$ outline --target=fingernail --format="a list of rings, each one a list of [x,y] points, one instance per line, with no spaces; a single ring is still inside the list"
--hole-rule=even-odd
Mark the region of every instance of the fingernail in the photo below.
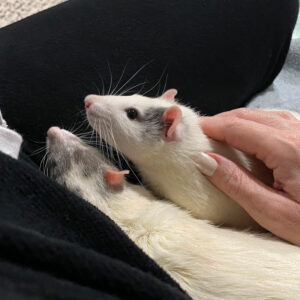
[[[212,176],[215,172],[218,166],[218,165],[215,159],[203,152],[201,152],[201,153],[197,158],[197,162],[199,170],[204,174],[208,176]]]

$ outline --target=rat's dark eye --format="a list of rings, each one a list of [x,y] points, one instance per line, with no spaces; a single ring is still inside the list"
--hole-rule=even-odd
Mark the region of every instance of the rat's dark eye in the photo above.
[[[138,112],[137,110],[133,108],[128,108],[130,109],[126,109],[127,117],[132,120],[134,120],[138,118]]]

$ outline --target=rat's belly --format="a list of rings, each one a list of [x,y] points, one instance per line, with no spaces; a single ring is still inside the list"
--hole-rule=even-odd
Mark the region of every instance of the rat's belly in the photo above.
[[[192,215],[200,219],[208,220],[219,225],[225,225],[238,228],[259,228],[258,224],[246,213],[244,209],[213,185],[201,174],[197,170],[193,171],[189,170],[190,171],[178,176],[178,172],[167,172],[167,175],[162,172],[154,177],[150,174],[145,173],[144,179],[152,190],[161,197],[165,198],[177,204],[177,205],[190,211]]]

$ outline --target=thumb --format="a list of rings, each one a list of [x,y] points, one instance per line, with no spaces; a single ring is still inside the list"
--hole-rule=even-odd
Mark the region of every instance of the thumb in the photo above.
[[[279,192],[267,186],[256,178],[245,168],[220,155],[213,153],[202,153],[197,159],[198,168],[206,177],[209,181],[235,201],[245,209],[261,226],[265,227],[266,220],[272,218],[274,214],[281,211],[281,206],[285,204],[283,195]]]

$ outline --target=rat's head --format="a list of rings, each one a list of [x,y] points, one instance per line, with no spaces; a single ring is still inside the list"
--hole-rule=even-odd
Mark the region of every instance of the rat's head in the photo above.
[[[47,165],[50,177],[56,180],[56,181],[84,198],[91,197],[86,193],[90,193],[93,195],[98,195],[104,198],[110,193],[119,191],[122,186],[124,174],[128,174],[128,171],[120,171],[113,167],[109,161],[96,149],[86,144],[79,138],[70,132],[66,130],[55,127],[51,127],[47,133],[47,150],[48,156]]]
[[[177,93],[176,89],[172,89],[167,91],[161,96],[157,98],[151,98],[140,95],[122,96],[109,95],[105,96],[90,95],[85,98],[85,104],[88,120],[90,124],[100,135],[104,139],[110,144],[125,154],[134,161],[138,159],[147,157],[147,153],[161,153],[166,148],[175,148],[174,146],[183,140],[191,128],[191,123],[197,123],[198,128],[198,119],[196,113],[192,110],[175,102],[175,97]]]

